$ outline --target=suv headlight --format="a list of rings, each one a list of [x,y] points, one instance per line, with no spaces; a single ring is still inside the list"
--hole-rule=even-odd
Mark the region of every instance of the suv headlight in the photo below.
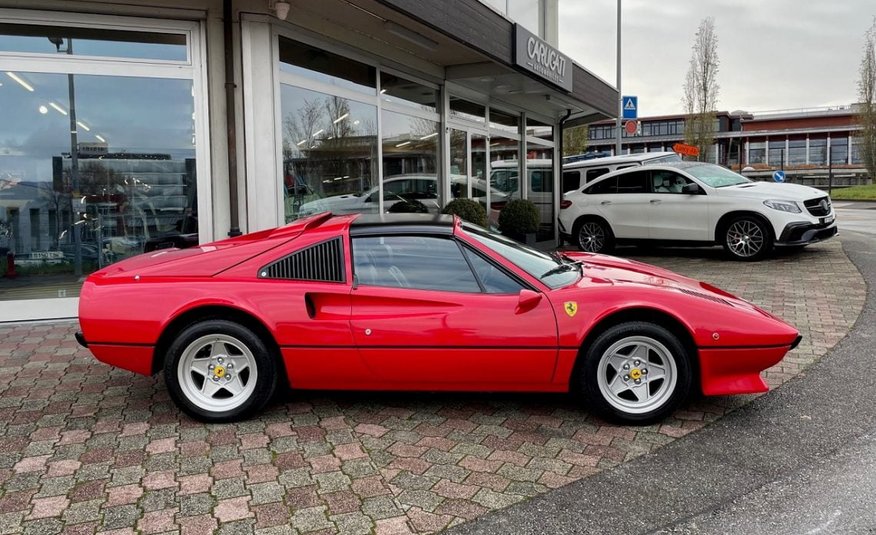
[[[762,203],[766,206],[775,210],[791,213],[801,213],[801,209],[799,205],[793,201],[775,200],[767,200]]]

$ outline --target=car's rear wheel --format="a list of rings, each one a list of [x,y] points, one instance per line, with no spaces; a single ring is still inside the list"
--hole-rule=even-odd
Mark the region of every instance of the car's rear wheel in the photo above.
[[[574,235],[575,242],[578,248],[583,251],[593,253],[608,253],[613,249],[614,243],[614,236],[609,226],[601,220],[595,219],[588,219],[580,221],[577,225]]]
[[[628,322],[611,327],[597,337],[586,351],[583,363],[579,370],[579,387],[590,407],[599,415],[608,420],[629,424],[646,425],[659,421],[671,413],[689,396],[692,380],[690,357],[684,346],[675,335],[663,327],[649,322]]]
[[[196,419],[207,422],[227,422],[243,419],[263,408],[273,394],[277,384],[277,370],[276,361],[262,339],[249,329],[237,323],[223,320],[207,320],[189,326],[181,331],[169,348],[165,360],[165,379],[170,395],[182,410]]]
[[[761,260],[772,248],[773,241],[770,230],[764,222],[754,216],[742,216],[731,220],[724,230],[723,237],[723,246],[733,259],[747,261]]]

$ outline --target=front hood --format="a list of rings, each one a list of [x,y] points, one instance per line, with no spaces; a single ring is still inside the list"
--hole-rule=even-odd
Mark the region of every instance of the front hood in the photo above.
[[[753,182],[744,184],[719,188],[716,189],[719,195],[733,196],[755,198],[765,200],[782,200],[803,201],[826,196],[826,193],[818,189],[797,184],[766,182]]]
[[[750,303],[708,283],[699,281],[659,267],[633,260],[600,254],[575,252],[566,252],[562,254],[570,259],[583,261],[584,276],[578,284],[585,285],[592,281],[616,284],[639,284],[677,290],[685,294],[742,308],[755,309],[762,313],[764,312]]]

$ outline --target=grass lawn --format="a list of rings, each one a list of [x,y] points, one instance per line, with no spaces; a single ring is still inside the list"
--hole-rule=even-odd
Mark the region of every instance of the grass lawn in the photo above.
[[[832,199],[837,200],[851,200],[876,201],[876,184],[869,184],[871,185],[854,186],[846,188],[834,189],[831,195]]]

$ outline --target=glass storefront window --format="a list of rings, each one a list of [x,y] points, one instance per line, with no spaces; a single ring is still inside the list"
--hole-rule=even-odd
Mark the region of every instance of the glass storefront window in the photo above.
[[[449,97],[450,117],[454,119],[459,119],[483,124],[485,122],[486,108],[485,106],[462,99],[452,95]]]
[[[554,137],[554,130],[552,126],[546,123],[527,117],[526,120],[526,135],[530,137],[536,137],[548,141],[553,141]]]
[[[519,133],[520,115],[505,112],[492,108],[490,110],[490,128],[516,134]]]
[[[468,159],[467,132],[455,129],[450,129],[450,167],[449,172],[451,179],[451,197],[455,199],[458,198],[469,198],[468,183]]]
[[[284,208],[286,221],[328,210],[337,213],[377,212],[379,199],[377,195],[377,110],[376,106],[283,84],[281,90],[282,142]]]
[[[77,56],[94,56],[179,61],[187,61],[186,35],[176,33],[136,32],[105,29],[27,25],[0,24],[0,51],[19,53],[40,53],[56,55],[59,50]],[[70,38],[74,41],[74,46],[66,52]]]
[[[779,167],[784,165],[787,160],[787,155],[785,149],[785,140],[777,140],[773,141],[772,138],[769,142],[769,151],[767,164],[771,166]]]
[[[527,142],[527,151],[526,168],[528,179],[528,188],[527,197],[537,206],[540,216],[540,222],[537,239],[542,240],[554,239],[554,186],[553,159],[554,151],[553,147]]]
[[[327,51],[285,38],[279,37],[279,48],[280,70],[286,72],[338,87],[372,95],[376,94],[376,68]]]
[[[0,237],[0,249],[13,250],[19,277],[14,284],[0,283],[0,300],[77,296],[80,276],[119,260],[153,249],[198,244],[198,233],[193,84],[191,80],[111,76],[52,74],[6,71],[7,78],[0,88],[0,109],[4,110],[0,130],[0,232],[6,235],[5,243]]]
[[[443,205],[438,181],[439,127],[438,122],[406,114],[383,110],[382,115],[382,139],[384,210],[390,212],[402,210],[410,210],[424,209],[432,213],[439,213]]]
[[[748,152],[748,164],[766,164],[766,155],[765,142],[750,142]]]
[[[384,102],[397,103],[417,108],[426,111],[435,112],[437,108],[438,96],[438,90],[423,85],[382,71],[380,76],[381,84],[381,97]]]

